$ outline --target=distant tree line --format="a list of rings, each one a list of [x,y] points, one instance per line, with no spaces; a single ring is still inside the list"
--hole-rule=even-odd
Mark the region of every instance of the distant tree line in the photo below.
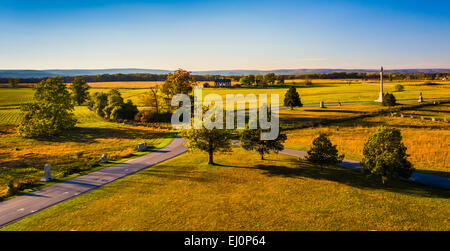
[[[238,81],[245,85],[260,85],[284,84],[284,80],[303,79],[358,79],[362,80],[379,79],[379,73],[336,72],[333,72],[331,73],[318,73],[310,74],[288,75],[277,75],[273,73],[269,73],[264,75],[249,75],[245,76],[241,75],[226,76],[216,75],[191,75],[195,81],[213,81],[216,79],[228,78],[234,81]],[[71,76],[66,76],[60,77],[65,83],[69,83],[73,82],[75,78],[79,78],[87,82],[108,82],[131,81],[166,81],[168,74],[143,74],[137,73],[135,74],[105,74],[93,75]],[[440,80],[446,77],[448,80],[450,77],[450,73],[384,73],[385,80]],[[14,79],[15,83],[37,83],[48,78],[1,78],[0,79],[0,83],[7,84],[7,83],[11,84]]]

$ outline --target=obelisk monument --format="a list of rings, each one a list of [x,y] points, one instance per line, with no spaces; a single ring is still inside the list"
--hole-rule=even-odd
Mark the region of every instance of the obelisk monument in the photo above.
[[[383,67],[381,67],[380,76],[380,89],[379,98],[374,102],[383,102],[384,98],[383,85]]]

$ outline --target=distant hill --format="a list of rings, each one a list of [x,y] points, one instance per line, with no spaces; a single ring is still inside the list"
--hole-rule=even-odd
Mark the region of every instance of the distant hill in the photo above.
[[[0,78],[37,78],[57,76],[74,76],[87,75],[110,74],[115,74],[119,73],[124,74],[140,73],[157,74],[166,74],[173,71],[166,70],[152,69],[124,68],[120,68],[116,69],[77,69],[61,70],[57,69],[43,70],[0,70]],[[221,75],[225,76],[234,75],[265,74],[273,72],[278,75],[294,75],[320,73],[343,72],[352,72],[371,73],[378,72],[378,69],[280,69],[276,70],[263,71],[259,70],[227,70],[205,71],[193,71],[193,75]],[[386,73],[445,73],[450,72],[450,69],[395,69],[391,70],[385,70]]]

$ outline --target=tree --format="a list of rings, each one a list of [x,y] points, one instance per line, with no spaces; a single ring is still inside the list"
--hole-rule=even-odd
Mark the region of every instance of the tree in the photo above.
[[[80,105],[85,102],[85,101],[88,97],[89,93],[88,92],[89,88],[90,88],[83,79],[79,78],[75,78],[73,82],[72,81],[71,90],[73,95],[73,99],[76,104]]]
[[[261,160],[264,160],[264,155],[273,152],[277,153],[284,149],[284,145],[283,145],[287,138],[285,134],[279,134],[278,138],[274,140],[261,140],[260,137],[261,137],[262,129],[247,129],[241,132],[241,147],[248,151],[255,151],[259,153],[261,157]]]
[[[245,76],[243,77],[241,77],[239,81],[239,82],[242,86],[246,86],[251,85],[251,82],[249,77]]]
[[[58,77],[54,77],[42,81],[35,87],[34,102],[22,105],[21,110],[23,117],[23,119],[19,127],[19,134],[25,137],[30,137],[35,138],[52,136],[75,127],[76,120],[73,113],[74,107],[65,84],[62,79]]]
[[[248,78],[251,85],[255,85],[256,79],[255,75],[248,75]]]
[[[108,104],[108,96],[106,93],[100,92],[95,92],[91,97],[91,105],[93,109],[99,116],[104,117],[105,115],[104,110],[105,108]]]
[[[321,133],[318,137],[314,139],[311,149],[307,152],[308,154],[306,159],[312,163],[317,164],[323,169],[323,165],[331,165],[341,163],[344,158],[344,155],[338,155],[338,151],[336,145],[332,145],[332,143],[325,133]]]
[[[174,95],[179,94],[187,94],[191,93],[194,86],[196,82],[189,72],[181,69],[177,69],[174,73],[169,73],[164,83],[161,88],[161,91],[165,96],[168,106],[170,106],[170,101]]]
[[[400,177],[409,178],[414,170],[411,163],[407,159],[408,155],[406,153],[407,149],[402,142],[402,138],[400,130],[393,128],[381,127],[378,130],[369,136],[368,140],[364,143],[363,156],[364,156],[361,162],[362,171],[365,173],[381,176],[383,185],[386,179],[392,178],[397,179]]]
[[[203,151],[208,153],[209,157],[208,164],[214,165],[214,153],[219,152],[227,152],[231,151],[231,141],[232,131],[224,129],[207,129],[204,127],[201,129],[183,129],[181,132],[181,136],[187,140],[185,144],[191,151],[198,150]]]
[[[288,90],[285,95],[284,102],[284,106],[290,107],[291,109],[292,111],[294,107],[301,107],[302,105],[299,94],[294,86],[291,86]]]
[[[160,97],[158,94],[158,87],[154,87],[156,88],[152,88],[146,93],[141,96],[142,103],[147,107],[152,107],[156,113],[158,115],[160,112]]]
[[[386,93],[384,96],[383,103],[382,101],[383,106],[388,106],[390,108],[391,106],[395,106],[396,104],[396,100],[394,95],[389,93]]]
[[[111,120],[120,119],[133,120],[139,111],[138,112],[137,106],[133,104],[131,100],[124,101],[120,93],[117,89],[112,89],[107,93],[96,93],[92,96],[91,101],[93,106],[93,110],[99,115],[107,119],[113,119]]]
[[[396,86],[394,87],[396,92],[400,92],[404,91],[404,86],[400,84],[396,84],[398,85],[394,85]]]
[[[265,75],[264,74],[263,81],[264,83],[272,85],[274,84],[276,80],[276,76],[275,73],[269,73]]]
[[[18,79],[12,78],[8,80],[8,85],[12,88],[16,88],[18,84]]]

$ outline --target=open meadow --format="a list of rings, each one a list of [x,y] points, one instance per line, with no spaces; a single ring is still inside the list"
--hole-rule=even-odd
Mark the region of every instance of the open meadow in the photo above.
[[[3,228],[1,230],[273,230],[450,230],[448,214],[450,210],[450,196],[447,191],[396,181],[383,185],[375,178],[367,178],[358,172],[334,166],[327,167],[322,170],[318,167],[289,156],[271,154],[262,162],[256,154],[235,148],[231,154],[216,155],[218,166],[210,166],[206,164],[207,155],[200,153],[191,153],[183,155],[83,195],[40,212]]]

